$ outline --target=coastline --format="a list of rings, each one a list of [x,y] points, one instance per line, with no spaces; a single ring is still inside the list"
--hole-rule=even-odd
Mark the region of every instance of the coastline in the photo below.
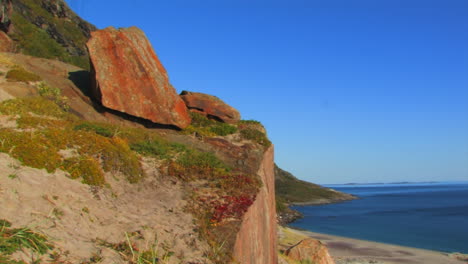
[[[339,236],[294,229],[290,228],[291,231],[319,240],[327,246],[330,254],[337,264],[365,264],[369,263],[380,264],[454,264],[467,264],[468,260],[460,260],[456,259],[455,254],[450,254],[442,252],[396,245],[344,237]],[[467,257],[467,255],[459,255],[462,257]]]

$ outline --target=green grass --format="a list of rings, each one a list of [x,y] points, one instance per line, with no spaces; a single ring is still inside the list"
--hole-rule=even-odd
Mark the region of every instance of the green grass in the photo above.
[[[151,140],[147,140],[135,142],[130,145],[131,149],[143,155],[155,157],[161,159],[168,159],[174,156],[178,153],[187,151],[187,147],[184,145],[176,143],[171,143],[161,139],[154,138]]]
[[[265,147],[269,147],[271,144],[271,142],[264,133],[258,130],[250,128],[248,128],[240,131],[242,138],[245,139],[253,141]]]
[[[226,136],[237,132],[237,127],[232,125],[216,121],[216,120],[209,119],[203,115],[198,113],[190,112],[190,115],[192,119],[192,123],[187,128],[182,131],[186,134],[191,134],[196,133],[202,136],[212,137],[213,136]]]
[[[99,135],[106,137],[112,137],[114,134],[114,132],[109,128],[104,125],[99,124],[95,123],[88,122],[84,122],[80,124],[73,127],[75,128],[72,128],[76,131],[81,130],[87,131],[91,131]]]
[[[41,255],[45,254],[54,247],[49,243],[47,237],[40,233],[34,231],[27,227],[17,228],[11,228],[11,223],[5,220],[1,219],[0,222],[0,259],[1,263],[25,263],[21,261],[15,261],[10,258],[13,253],[24,250],[30,250],[35,253]]]
[[[78,26],[69,21],[57,18],[50,14],[38,3],[32,0],[24,0],[23,3],[31,10],[24,14],[14,12],[11,18],[12,22],[15,26],[15,32],[11,37],[17,41],[22,52],[28,55],[44,58],[51,59],[57,58],[62,61],[75,65],[84,69],[89,69],[89,58],[86,56],[76,56],[69,53],[67,49],[50,36],[45,30],[31,23],[29,19],[36,17],[41,17],[56,29],[59,34],[85,51],[85,44],[87,40],[86,36],[82,33]]]

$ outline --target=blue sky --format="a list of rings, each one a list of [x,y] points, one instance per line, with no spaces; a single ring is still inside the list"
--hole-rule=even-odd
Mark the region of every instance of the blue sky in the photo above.
[[[301,179],[322,183],[468,180],[468,0],[329,0],[325,1],[303,0],[226,0],[118,1],[67,0],[71,7],[82,17],[100,28],[137,26],[144,30],[168,72],[172,83],[179,92],[183,90],[196,91],[216,95],[239,110],[243,118],[259,120],[265,125],[275,146],[276,163]]]

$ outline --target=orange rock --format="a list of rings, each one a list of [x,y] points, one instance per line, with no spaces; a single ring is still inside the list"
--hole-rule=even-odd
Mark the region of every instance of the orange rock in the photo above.
[[[202,93],[183,91],[180,96],[184,101],[190,110],[196,112],[209,116],[214,117],[224,122],[229,123],[234,123],[240,121],[240,115],[238,111],[234,108],[230,106],[217,97],[210,95]]]
[[[258,193],[254,202],[249,208],[242,218],[240,229],[236,237],[233,253],[233,257],[238,263],[247,264],[278,264],[277,245],[277,233],[276,212],[274,178],[274,150],[272,145],[265,153],[258,172],[263,184]]]
[[[15,45],[13,41],[14,40],[11,40],[7,34],[2,31],[0,31],[0,52],[14,52],[15,50]]]
[[[92,36],[87,45],[90,55],[92,67],[92,90],[94,95],[105,107],[138,117],[150,120],[155,123],[167,125],[172,125],[182,128],[187,127],[191,122],[186,105],[169,82],[167,73],[142,30],[135,27],[121,29],[109,28],[92,32]]]
[[[323,264],[335,264],[334,260],[333,260],[329,254],[327,247],[317,240],[309,238],[310,239],[305,239],[301,241],[297,244],[289,248],[285,253],[290,259],[297,261],[311,261],[312,263]]]

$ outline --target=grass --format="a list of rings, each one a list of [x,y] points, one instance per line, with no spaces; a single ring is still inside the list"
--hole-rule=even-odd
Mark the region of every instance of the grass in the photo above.
[[[12,22],[15,26],[15,32],[11,37],[17,41],[22,52],[28,55],[49,59],[56,59],[75,65],[84,69],[89,69],[89,58],[86,56],[79,56],[73,55],[63,46],[56,40],[45,30],[30,22],[35,18],[40,17],[44,21],[62,37],[77,47],[84,51],[87,38],[81,31],[78,25],[75,25],[73,22],[57,18],[48,12],[37,2],[33,0],[24,0],[22,3],[28,7],[25,13],[14,12],[11,18]]]
[[[154,139],[149,139],[133,143],[130,145],[131,149],[143,155],[155,157],[161,159],[168,159],[177,154],[183,152],[187,151],[187,147],[184,145],[176,143],[171,143],[161,139],[153,138]]]
[[[156,236],[154,240],[150,245],[145,248],[138,248],[136,244],[132,239],[132,235],[126,232],[125,233],[125,241],[117,243],[110,243],[104,240],[100,239],[97,241],[99,245],[109,248],[119,253],[130,264],[161,264],[168,263],[171,257],[174,253],[168,249],[163,245],[160,244]]]
[[[210,119],[200,113],[190,112],[191,120],[192,118],[192,123],[187,128],[183,130],[183,133],[188,134],[192,134],[196,133],[201,136],[206,136],[210,137],[215,136],[226,136],[237,132],[237,127],[229,124]]]
[[[269,147],[271,145],[271,141],[267,138],[266,134],[258,130],[250,128],[240,130],[241,136],[244,139],[253,141],[265,147]]]
[[[11,259],[11,255],[16,252],[28,249],[37,254],[43,255],[53,248],[52,244],[49,243],[47,237],[40,233],[34,231],[27,227],[17,228],[11,228],[11,223],[5,220],[0,219],[0,263],[25,263],[21,261],[16,261]]]
[[[93,123],[87,122],[83,122],[78,125],[74,126],[73,130],[77,131],[79,130],[90,131],[102,136],[110,138],[111,137],[114,135],[114,132],[110,129],[107,127]]]
[[[7,81],[14,82],[32,82],[41,81],[42,79],[41,77],[35,74],[25,70],[24,68],[19,67],[15,67],[15,68],[8,71],[5,77],[6,77]]]

